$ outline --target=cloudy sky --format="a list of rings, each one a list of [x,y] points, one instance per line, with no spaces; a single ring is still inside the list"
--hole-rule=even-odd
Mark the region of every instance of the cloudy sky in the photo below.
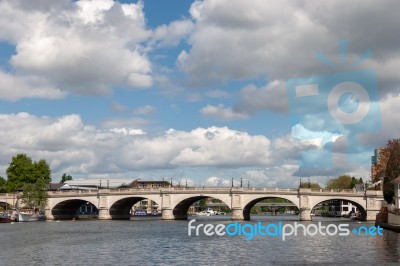
[[[296,187],[300,177],[324,184],[328,179],[341,174],[349,174],[369,179],[370,159],[374,148],[385,145],[388,139],[400,137],[400,86],[399,82],[400,56],[400,1],[321,1],[208,0],[200,1],[176,0],[115,1],[109,0],[39,0],[35,1],[13,0],[0,0],[0,166],[0,175],[4,176],[12,155],[25,152],[35,160],[43,158],[50,163],[53,181],[59,181],[64,172],[76,178],[121,178],[164,179],[195,185],[229,186],[232,178],[237,185],[241,177],[253,186],[266,187]],[[327,96],[337,83],[351,81],[367,88],[370,112],[350,127],[334,119],[328,108]],[[305,103],[292,96],[293,88],[289,85],[300,81],[321,86],[320,94],[312,94]],[[339,108],[350,104],[350,109],[342,108],[347,116],[363,104],[357,96],[346,99],[346,95],[337,100]]]

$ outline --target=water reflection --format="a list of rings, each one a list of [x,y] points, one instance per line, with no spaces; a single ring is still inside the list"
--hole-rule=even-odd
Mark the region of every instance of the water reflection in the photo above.
[[[399,262],[399,233],[384,231],[384,236],[375,237],[369,236],[356,236],[352,234],[346,237],[330,236],[305,236],[301,234],[283,241],[278,237],[268,237],[256,236],[250,241],[246,241],[244,236],[232,237],[226,235],[221,237],[201,235],[197,237],[187,235],[187,221],[163,221],[159,219],[150,220],[120,221],[98,221],[94,220],[73,222],[65,221],[58,223],[54,222],[1,224],[0,265],[24,264],[29,265],[86,265],[90,264],[167,265],[229,265],[247,265],[252,264],[275,265],[312,264],[377,264]],[[298,220],[298,216],[252,216],[251,224],[258,221],[292,223]],[[230,216],[210,217],[191,217],[201,222],[218,223],[231,223]],[[357,228],[361,225],[369,226],[374,224],[364,222],[360,224],[356,222],[339,218],[327,220],[321,219],[322,224],[333,223],[349,223],[351,227]]]

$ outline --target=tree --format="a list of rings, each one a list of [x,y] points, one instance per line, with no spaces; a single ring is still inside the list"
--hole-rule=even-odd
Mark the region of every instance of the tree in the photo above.
[[[383,179],[385,175],[386,169],[387,164],[390,152],[388,148],[384,147],[385,148],[380,148],[376,150],[376,155],[375,162],[372,164],[371,169],[371,179],[373,183],[378,182],[378,181]]]
[[[0,175],[0,193],[4,193],[6,190],[6,180],[2,177]]]
[[[39,179],[40,180],[46,183],[50,183],[51,181],[51,171],[49,166],[47,162],[43,159],[42,159],[37,162],[34,162],[33,165],[34,172],[33,173],[33,177],[36,183]]]
[[[14,192],[20,187],[27,183],[34,183],[33,177],[32,172],[33,174],[33,166],[31,158],[25,154],[18,154],[15,156],[13,156],[10,164],[6,171],[8,179],[7,182],[7,192]]]
[[[363,184],[363,182],[362,178],[356,179],[358,178],[352,177],[351,180],[351,188],[353,188],[358,184]]]
[[[327,189],[351,189],[352,187],[352,177],[348,175],[342,175],[338,177],[333,179],[330,179],[327,184]]]
[[[203,199],[202,198],[199,202],[199,209],[201,210],[205,210],[207,206],[206,201]]]
[[[300,184],[300,188],[308,188],[319,189],[321,188],[319,184],[315,182],[301,182]]]
[[[21,203],[26,206],[32,209],[35,206],[35,202],[34,197],[35,197],[34,193],[34,185],[32,184],[26,184],[25,183],[23,192],[21,196]]]
[[[393,139],[388,141],[385,148],[388,152],[389,155],[388,158],[385,171],[384,180],[383,191],[385,200],[389,203],[393,203],[394,189],[394,185],[390,182],[400,176],[400,139]]]
[[[42,159],[37,162],[32,162],[31,158],[25,154],[18,154],[15,156],[13,156],[10,164],[6,171],[8,179],[7,182],[7,192],[13,192],[26,184],[35,184],[39,180],[45,183],[49,183],[51,180],[51,171],[49,166],[46,161]]]
[[[62,178],[60,182],[61,183],[65,183],[65,181],[72,180],[72,176],[68,175],[65,173],[62,175]]]
[[[35,206],[40,208],[44,208],[46,205],[48,197],[47,188],[47,182],[46,182],[42,180],[38,180],[35,184],[34,186],[35,194]]]
[[[46,184],[43,180],[39,180],[34,184],[26,184],[25,183],[23,192],[21,196],[21,202],[26,206],[32,209],[37,208],[44,208],[47,202],[48,194],[47,196]]]

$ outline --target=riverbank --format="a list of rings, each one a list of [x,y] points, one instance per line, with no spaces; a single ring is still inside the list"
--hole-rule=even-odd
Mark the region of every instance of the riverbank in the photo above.
[[[399,214],[390,212],[388,207],[382,207],[380,211],[376,216],[376,218],[375,225],[381,227],[386,230],[392,230],[390,231],[400,232],[400,216]]]
[[[377,224],[381,227],[386,230],[388,230],[396,232],[400,232],[400,226],[398,225],[391,224],[387,223],[379,223],[381,224]]]

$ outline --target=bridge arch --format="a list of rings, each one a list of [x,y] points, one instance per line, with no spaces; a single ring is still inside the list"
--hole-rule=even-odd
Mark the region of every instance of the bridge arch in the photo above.
[[[188,197],[180,197],[176,199],[176,204],[172,206],[172,213],[174,217],[174,219],[179,220],[186,220],[188,216],[187,213],[190,206],[194,203],[200,200],[208,198],[213,198],[219,200],[224,203],[231,209],[231,197],[227,195],[225,198],[223,195],[206,194],[202,194],[200,195],[195,195]]]
[[[310,211],[314,210],[316,206],[320,204],[325,202],[337,200],[342,201],[346,201],[351,203],[357,207],[361,214],[361,220],[366,220],[367,216],[367,211],[365,207],[365,200],[361,200],[347,197],[333,196],[334,197],[329,197],[319,198],[314,200],[312,205],[310,209]]]
[[[292,197],[283,195],[265,195],[267,196],[256,197],[252,199],[250,199],[244,204],[243,213],[244,220],[250,220],[251,218],[251,210],[255,205],[257,203],[266,199],[271,199],[275,198],[280,199],[284,199],[291,203],[293,203],[298,210],[299,210],[299,208],[297,196],[296,197]]]
[[[126,196],[122,198],[118,198],[114,199],[110,203],[109,213],[112,219],[130,219],[132,206],[138,202],[146,199],[155,202],[159,207],[160,208],[161,207],[160,203],[160,199],[156,197],[147,196],[143,195],[144,196]]]
[[[88,202],[95,207],[95,211],[98,212],[98,203],[90,199],[84,199],[76,198],[74,199],[70,199],[61,201],[56,204],[55,204],[53,208],[51,208],[51,215],[57,220],[62,220],[69,219],[78,218],[78,214],[77,212],[80,206],[87,203]]]

